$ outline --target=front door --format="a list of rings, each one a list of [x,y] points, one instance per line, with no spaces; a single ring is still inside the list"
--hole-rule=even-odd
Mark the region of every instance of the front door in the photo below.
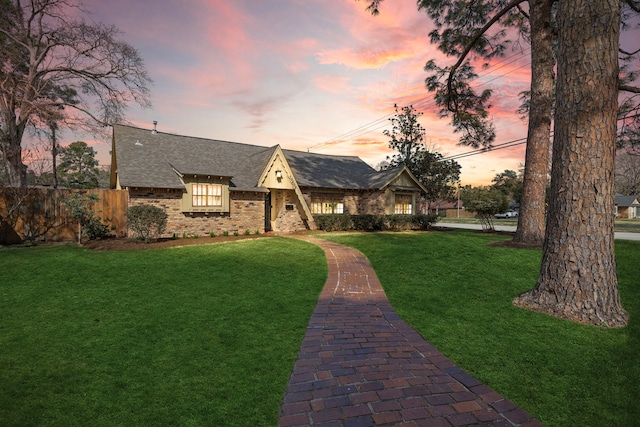
[[[271,224],[271,202],[272,204],[271,197],[271,193],[267,193],[265,197],[265,203],[264,228],[265,232],[268,232],[272,231]]]

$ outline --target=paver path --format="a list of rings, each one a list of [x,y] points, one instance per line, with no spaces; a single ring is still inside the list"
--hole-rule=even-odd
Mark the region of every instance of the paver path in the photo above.
[[[376,425],[433,426],[486,425],[503,426],[541,426],[529,414],[460,369],[404,322],[393,310],[370,264],[362,254],[351,248],[313,237],[299,237],[323,248],[328,259],[329,275],[309,324],[281,406],[279,424],[283,427],[312,425],[317,426],[372,426]]]

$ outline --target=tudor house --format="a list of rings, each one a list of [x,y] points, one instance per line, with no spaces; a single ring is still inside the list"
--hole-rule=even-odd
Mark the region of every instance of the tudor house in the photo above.
[[[146,204],[161,207],[169,215],[165,235],[202,234],[213,232],[218,235],[224,232],[290,232],[315,228],[314,214],[410,214],[417,213],[419,195],[426,190],[405,166],[377,172],[358,157],[325,155],[282,149],[279,145],[268,147],[170,134],[151,130],[122,125],[113,125],[111,188],[128,190],[130,206]]]

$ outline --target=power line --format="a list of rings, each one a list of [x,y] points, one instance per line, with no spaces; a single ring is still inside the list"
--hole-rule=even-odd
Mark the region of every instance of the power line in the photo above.
[[[341,143],[348,138],[354,138],[386,127],[387,119],[394,115],[391,113],[331,139],[307,148],[307,151],[323,146],[332,145],[335,143]],[[474,80],[484,77],[517,61],[523,58],[529,50],[529,47],[520,52],[512,55],[506,58],[500,63],[488,68],[485,73],[478,75]],[[418,99],[411,103],[414,107],[423,109],[432,104],[435,106],[434,97],[431,93]],[[528,63],[507,72],[494,77],[493,79],[480,83],[478,87],[485,85],[518,70],[530,65],[530,61]]]

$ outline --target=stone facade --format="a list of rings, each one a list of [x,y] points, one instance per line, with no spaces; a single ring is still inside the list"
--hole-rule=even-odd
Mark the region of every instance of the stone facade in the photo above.
[[[252,235],[257,231],[264,234],[265,194],[256,192],[230,192],[230,213],[196,213],[182,212],[182,202],[183,192],[179,190],[141,189],[133,189],[129,188],[129,206],[144,205],[156,206],[164,210],[168,215],[166,232],[162,237],[170,237],[174,235],[181,237],[186,234],[191,235],[205,236],[212,232],[219,236],[225,231],[232,235],[235,231],[243,235],[247,229]]]
[[[345,213],[353,215],[383,215],[387,213],[387,203],[388,197],[384,191],[346,191],[344,199]]]
[[[291,232],[308,229],[308,227],[303,220],[301,215],[302,207],[299,205],[297,196],[293,190],[277,190],[272,192],[272,203],[273,207],[272,218],[273,218],[272,225],[274,231],[285,232]]]
[[[311,194],[320,192],[325,193],[329,192],[342,195],[344,206],[344,213],[352,215],[362,215],[366,214],[377,215],[382,215],[387,214],[387,205],[389,196],[386,191],[374,190],[366,190],[362,191],[354,190],[347,190],[343,191],[329,190],[322,191],[314,188],[303,188],[302,190],[305,201],[310,207],[311,203]]]

